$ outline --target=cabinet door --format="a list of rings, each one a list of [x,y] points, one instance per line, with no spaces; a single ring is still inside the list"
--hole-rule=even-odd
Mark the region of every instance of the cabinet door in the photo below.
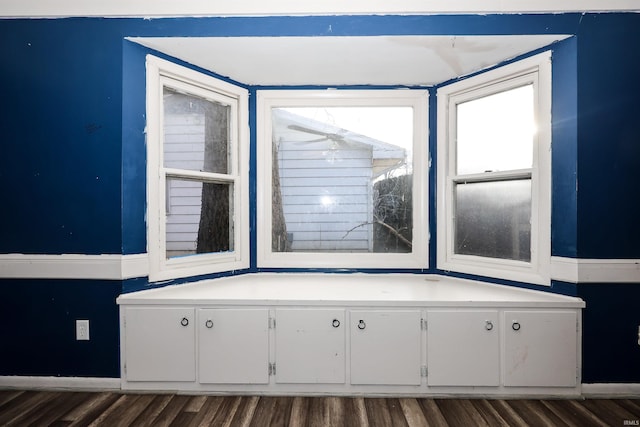
[[[225,383],[264,384],[269,382],[268,364],[269,362],[268,309],[200,309],[198,318],[199,356],[199,383]]]
[[[509,386],[573,387],[577,385],[577,313],[573,311],[505,311],[504,317],[505,354],[504,359],[504,385]]]
[[[421,313],[417,310],[402,311],[378,310],[365,311],[358,310],[350,312],[350,371],[352,384],[413,385],[420,385],[421,381],[420,363],[421,357]]]
[[[125,374],[127,381],[195,381],[195,337],[194,308],[144,307],[128,307],[124,309],[125,323],[124,339],[125,343]]]
[[[499,319],[497,310],[477,311],[428,311],[427,316],[427,362],[428,370],[427,383],[431,386],[498,386],[500,381],[499,358],[500,353],[499,340]]]
[[[345,311],[341,309],[306,309],[276,309],[276,340],[275,354],[276,366],[276,383],[345,383]]]

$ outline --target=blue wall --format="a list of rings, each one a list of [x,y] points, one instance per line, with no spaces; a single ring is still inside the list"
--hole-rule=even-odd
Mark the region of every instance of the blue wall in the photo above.
[[[119,317],[115,300],[120,293],[120,283],[116,281],[62,280],[0,280],[0,336],[2,340],[2,348],[0,356],[0,375],[106,377],[119,377]],[[90,319],[90,341],[75,341],[75,319]]]
[[[0,224],[0,253],[55,254],[133,254],[146,252],[145,210],[146,174],[144,129],[145,123],[144,48],[123,39],[127,36],[319,36],[424,34],[429,35],[538,34],[569,33],[575,36],[553,46],[553,155],[552,252],[556,256],[590,258],[640,258],[640,198],[637,190],[640,179],[640,112],[635,81],[640,73],[640,16],[636,14],[557,14],[549,15],[403,16],[127,19],[0,20],[0,77],[4,83],[4,107],[0,119],[3,152],[0,158],[0,195],[4,201]],[[115,377],[119,375],[116,295],[148,285],[146,278],[123,281],[55,280],[0,280],[0,330],[4,348],[11,348],[0,367],[0,375],[66,375]],[[640,322],[631,305],[640,292],[640,277],[637,284],[573,284],[554,282],[551,291],[579,295],[585,299],[583,377],[586,382],[639,382],[638,348],[629,343]],[[87,317],[92,321],[91,342],[75,342],[73,319]],[[431,107],[431,136],[435,135],[435,108]],[[435,186],[430,189],[431,210],[435,213]],[[601,342],[617,349],[615,353],[603,352]],[[255,175],[252,170],[251,196],[255,201]],[[430,265],[434,266],[435,237],[432,241]],[[255,233],[255,203],[252,203],[252,229]],[[254,247],[252,269],[256,270]],[[437,156],[432,138],[432,155]]]

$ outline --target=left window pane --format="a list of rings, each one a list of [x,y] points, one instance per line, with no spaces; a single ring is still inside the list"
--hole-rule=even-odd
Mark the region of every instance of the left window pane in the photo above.
[[[229,138],[230,106],[176,91],[172,88],[164,87],[163,92],[164,116],[164,167],[178,169],[225,174],[229,172]]]
[[[197,71],[148,55],[146,63],[147,77],[147,121],[146,136],[147,158],[147,247],[149,254],[149,277],[151,282],[243,269],[249,266],[248,160],[248,90]]]
[[[166,223],[166,259],[189,255],[233,251],[233,232],[231,219],[233,215],[231,202],[233,194],[232,185],[167,178],[166,183],[167,190]]]
[[[163,160],[166,177],[166,225],[165,229],[166,249],[166,259],[182,257],[191,255],[233,251],[232,206],[233,184],[224,179],[229,172],[230,106],[165,86],[163,90]],[[193,172],[204,174],[194,176]]]

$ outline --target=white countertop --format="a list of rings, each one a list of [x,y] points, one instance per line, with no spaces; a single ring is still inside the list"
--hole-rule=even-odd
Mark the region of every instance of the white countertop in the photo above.
[[[116,301],[121,305],[301,305],[327,306],[331,305],[368,306],[472,307],[520,307],[581,308],[586,306],[581,299],[552,293],[434,275],[412,274],[347,274],[325,273],[255,273],[150,289],[121,295]]]

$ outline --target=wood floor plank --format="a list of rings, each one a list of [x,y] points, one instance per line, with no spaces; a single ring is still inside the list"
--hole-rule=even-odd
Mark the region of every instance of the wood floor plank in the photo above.
[[[153,426],[154,421],[172,399],[173,395],[153,395],[153,399],[141,413],[137,417],[132,423],[132,427],[146,427]]]
[[[0,412],[2,409],[3,405],[4,405],[17,397],[25,392],[24,390],[0,390]]]
[[[30,408],[17,416],[12,420],[2,425],[6,427],[13,426],[26,426],[34,424],[40,416],[42,412],[48,412],[49,408],[56,405],[56,403],[61,397],[62,392],[51,392],[44,395],[40,395],[40,399]]]
[[[22,422],[26,424],[41,426],[48,426],[60,419],[71,410],[82,403],[86,398],[86,394],[78,392],[60,392],[58,396],[47,404],[39,409],[36,413],[36,417],[32,419],[24,419]]]
[[[348,398],[344,400],[344,426],[365,427],[369,427],[368,418],[365,405],[365,399],[361,397],[357,397],[353,398]]]
[[[202,404],[199,411],[187,425],[187,426],[191,427],[202,426],[206,426],[213,425],[213,422],[221,407],[227,398],[219,396],[205,396],[205,400]]]
[[[440,409],[437,405],[434,399],[428,398],[422,398],[418,400],[422,408],[423,414],[426,418],[428,426],[443,427],[447,427],[448,424],[445,418]]]
[[[471,399],[470,403],[481,415],[489,426],[494,427],[510,427],[510,425],[486,399]]]
[[[330,426],[331,421],[330,412],[330,403],[327,397],[312,397],[310,401],[308,415],[307,426],[312,427]]]
[[[204,419],[199,425],[203,427],[209,425],[224,427],[229,427],[233,420],[243,398],[241,397],[228,396],[223,398],[222,402],[219,405],[214,417],[209,424],[206,424]]]
[[[407,424],[403,414],[401,420],[394,420],[392,417],[392,411],[395,412],[395,408],[390,408],[389,403],[389,399],[379,398],[365,398],[365,404],[369,426],[375,427],[378,426],[406,426]],[[402,412],[398,402],[393,405],[398,407],[397,408],[400,414]],[[395,422],[399,424],[394,424]]]
[[[155,427],[165,427],[170,426],[173,421],[178,415],[182,410],[189,400],[189,396],[179,395],[172,395],[170,400],[160,413],[156,417],[151,425]]]
[[[143,412],[147,405],[154,399],[152,395],[122,394],[116,402],[115,402],[95,420],[90,426],[102,426],[129,427],[142,411]]]
[[[640,399],[620,399],[615,401],[622,406],[632,414],[638,418],[635,419],[640,419]]]
[[[195,396],[191,396],[184,408],[183,411],[188,412],[196,412],[200,411],[200,410],[207,399],[207,395],[199,395]]]
[[[60,421],[69,421],[71,426],[84,426],[89,424],[96,418],[108,407],[118,399],[120,395],[112,392],[99,392],[97,393],[86,393],[84,398],[80,404],[73,408],[62,417]]]
[[[475,421],[473,416],[467,412],[467,409],[458,400],[448,399],[434,399],[435,403],[440,409],[447,423],[452,426],[473,425]],[[483,418],[481,422],[485,422]]]
[[[388,407],[392,422],[391,426],[398,427],[408,427],[408,423],[405,416],[400,403],[399,399],[395,398],[387,398],[387,407]]]
[[[545,411],[545,408],[539,400],[510,400],[506,402],[514,408],[523,419],[530,425],[556,427],[567,426],[567,424],[560,418],[550,411]]]
[[[549,410],[553,412],[566,423],[570,426],[579,427],[586,426],[607,427],[607,425],[600,420],[591,412],[575,401],[569,400],[543,400],[542,402]]]
[[[22,419],[28,416],[31,411],[35,411],[42,405],[55,397],[56,393],[54,392],[37,392],[29,391],[20,395],[13,399],[4,406],[2,412],[0,412],[0,425],[5,426],[16,425]]]
[[[276,397],[262,396],[259,400],[254,412],[253,417],[250,424],[251,427],[266,427],[270,426],[271,418],[273,415],[273,411],[276,401]]]
[[[308,416],[310,400],[312,398],[306,397],[295,397],[292,403],[291,412],[289,422],[289,427],[302,427],[306,426],[306,421]]]
[[[183,427],[190,424],[196,416],[196,413],[191,411],[188,412],[184,410],[184,406],[182,411],[181,410],[171,422],[169,425],[171,427]]]
[[[247,396],[243,397],[238,406],[229,427],[245,427],[249,426],[253,417],[259,401],[259,397],[255,396]]]
[[[401,407],[406,421],[409,427],[420,427],[428,425],[427,421],[420,405],[415,398],[400,398],[399,401]]]
[[[502,419],[506,421],[510,427],[528,427],[528,425],[524,419],[508,404],[503,400],[487,400],[488,403],[496,410]]]
[[[490,427],[491,425],[483,415],[483,414],[476,406],[472,404],[471,400],[467,399],[459,399],[459,403],[467,416],[469,417],[469,425],[473,425],[477,427]]]
[[[289,421],[291,414],[291,410],[293,401],[293,397],[277,397],[274,407],[274,412],[271,419],[270,427],[288,427]]]
[[[638,419],[638,416],[630,412],[623,407],[617,404],[615,400],[607,399],[586,399],[583,403],[584,406],[592,412],[600,419],[610,425],[622,425],[625,420],[633,420]]]

